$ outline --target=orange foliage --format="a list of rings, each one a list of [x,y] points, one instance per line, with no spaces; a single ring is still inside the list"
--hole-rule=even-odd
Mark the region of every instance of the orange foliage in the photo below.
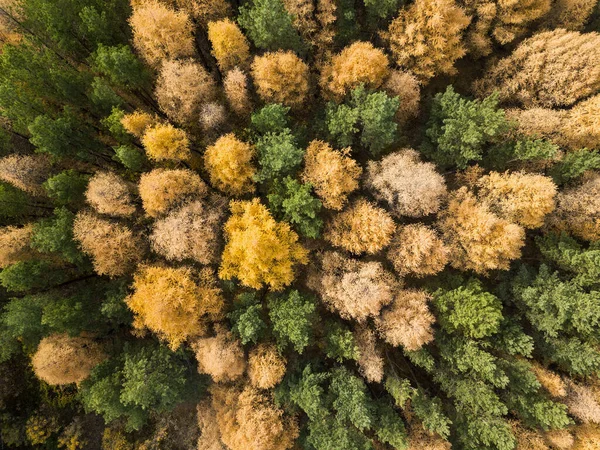
[[[542,386],[551,396],[559,398],[566,396],[567,392],[567,386],[559,375],[543,367],[537,363],[533,363],[531,367],[536,377]]]
[[[280,354],[274,345],[270,344],[259,344],[250,351],[248,362],[248,376],[252,385],[257,388],[262,389],[269,389],[277,385],[283,378],[285,374],[287,361]]]
[[[416,117],[419,111],[420,93],[420,84],[416,77],[409,72],[398,70],[393,70],[382,87],[390,97],[399,97],[400,101],[399,107],[396,115],[396,119],[401,125],[409,120]]]
[[[224,91],[229,105],[236,114],[241,115],[247,114],[251,111],[252,107],[249,94],[247,76],[241,69],[237,67],[228,72],[223,81]]]
[[[132,187],[117,175],[111,172],[97,172],[89,181],[85,195],[88,203],[99,213],[115,216],[130,216],[134,214],[136,210],[132,196]]]

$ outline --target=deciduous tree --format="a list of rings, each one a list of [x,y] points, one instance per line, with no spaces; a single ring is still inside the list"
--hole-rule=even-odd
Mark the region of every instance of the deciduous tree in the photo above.
[[[192,343],[198,363],[198,372],[210,375],[214,381],[218,383],[222,382],[233,381],[241,377],[246,369],[246,362],[243,349],[239,341],[228,331],[223,327],[217,327],[215,337],[200,337]]]
[[[270,389],[277,385],[283,378],[285,374],[287,361],[281,355],[275,346],[270,344],[259,344],[250,351],[248,361],[248,374],[251,384],[255,387],[261,389]]]
[[[208,23],[208,38],[212,45],[212,54],[216,59],[222,74],[238,66],[242,68],[246,66],[250,57],[249,46],[248,41],[239,28],[234,22],[228,19]]]
[[[147,156],[151,159],[157,161],[169,160],[178,161],[184,161],[191,157],[190,143],[186,132],[176,128],[170,124],[158,124],[146,130],[142,138],[142,143],[146,151]]]
[[[10,265],[20,261],[24,261],[36,256],[30,245],[31,238],[33,234],[33,224],[29,224],[22,227],[8,226],[0,228],[0,268],[5,268]]]
[[[51,166],[50,161],[46,155],[21,155],[13,154],[0,159],[0,179],[34,196],[42,196],[46,193],[43,188],[43,184],[50,174]]]
[[[229,105],[236,114],[240,115],[244,115],[250,112],[252,106],[249,93],[248,82],[248,77],[240,68],[236,67],[228,72],[224,77],[223,84],[226,97]]]
[[[387,257],[392,263],[396,272],[401,276],[410,275],[418,278],[436,274],[442,271],[448,262],[450,256],[450,252],[448,248],[434,229],[422,224],[411,224],[398,227],[392,239],[387,253]]]
[[[204,156],[204,161],[206,169],[209,174],[211,184],[222,191],[230,195],[240,195],[254,192],[253,178],[257,173],[252,161],[256,152],[253,146],[236,138],[234,134],[228,134],[220,137],[213,145],[207,147]]]
[[[85,194],[87,202],[99,213],[114,216],[128,217],[134,214],[136,210],[132,196],[132,187],[120,177],[112,172],[98,172],[89,180]]]

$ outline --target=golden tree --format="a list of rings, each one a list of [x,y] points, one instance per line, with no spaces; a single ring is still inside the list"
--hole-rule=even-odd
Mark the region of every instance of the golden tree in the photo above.
[[[197,406],[197,414],[198,426],[200,433],[197,444],[197,450],[226,450],[220,439],[220,432],[216,417],[216,413],[211,404],[210,397],[201,401]]]
[[[204,131],[217,130],[224,125],[227,119],[226,107],[222,104],[217,102],[210,102],[202,105],[200,109],[200,125]]]
[[[177,161],[183,161],[189,159],[191,156],[190,144],[189,139],[185,131],[176,128],[169,124],[158,124],[146,130],[142,138],[142,143],[149,158],[156,161],[170,160]]]
[[[256,289],[260,289],[263,285],[267,285],[273,290],[280,290],[292,282],[295,276],[294,265],[308,263],[307,252],[298,242],[298,236],[287,223],[281,223],[274,220],[266,207],[260,203],[257,198],[250,201],[231,201],[230,208],[232,215],[224,226],[226,243],[222,258],[219,275],[223,279],[238,279],[242,285]]]
[[[252,74],[256,87],[258,93],[265,102],[278,103],[294,108],[300,108],[305,101],[309,91],[308,66],[300,58],[290,51],[268,52],[261,56],[257,56],[252,63],[251,68]]]
[[[592,15],[597,4],[597,0],[556,0],[552,2],[552,6],[550,11],[543,20],[543,25],[549,29],[561,28],[573,31],[581,31]]]
[[[576,105],[568,112],[560,130],[564,138],[564,143],[573,149],[588,148],[593,149],[600,148],[600,93],[594,96],[582,101]]]
[[[426,81],[438,74],[453,74],[457,72],[454,66],[455,61],[465,55],[466,51],[462,39],[462,32],[468,26],[470,19],[460,7],[452,0],[417,0],[408,7],[401,9],[397,18],[392,21],[387,32],[383,37],[387,39],[392,53],[399,67],[412,71],[421,81]]]
[[[186,267],[177,268],[154,266],[141,266],[134,276],[133,292],[126,300],[127,304],[135,315],[134,326],[139,329],[147,328],[166,341],[172,349],[176,349],[187,339],[203,335],[207,330],[208,323],[223,318],[224,300],[221,292],[217,285],[214,273],[209,269],[204,269],[198,272]]]
[[[520,172],[505,173],[491,172],[487,175],[482,177],[477,184],[479,189],[478,196],[490,206],[491,210],[499,216],[507,220],[518,224],[526,228],[538,228],[542,226],[546,215],[552,212],[555,207],[555,197],[558,189],[551,178],[536,174],[528,174]]]
[[[327,224],[324,233],[324,238],[334,245],[355,254],[366,253],[373,254],[378,252],[388,245],[396,228],[393,220],[387,211],[362,198],[356,201],[342,212],[335,214]]]
[[[450,264],[460,270],[471,270],[477,273],[486,275],[490,270],[500,269],[507,270],[511,261],[520,257],[525,235],[523,228],[493,214],[486,205],[478,202],[473,194],[464,187],[451,194],[447,209],[441,212],[439,216],[438,225],[451,248]]]
[[[134,45],[146,61],[151,65],[156,65],[164,60],[190,56],[195,53],[191,22],[188,15],[184,12],[175,10],[156,0],[146,0],[135,6],[129,21],[132,28]]]
[[[337,210],[341,210],[347,202],[348,195],[359,187],[359,179],[362,173],[362,169],[350,156],[350,147],[340,151],[333,150],[329,144],[315,139],[309,145],[304,156],[305,166],[302,176],[305,182],[311,183],[326,208]]]
[[[158,119],[154,116],[145,112],[137,110],[132,113],[124,115],[121,120],[121,123],[127,132],[128,132],[134,136],[141,139],[147,129],[158,124]]]
[[[12,154],[0,159],[0,180],[4,181],[30,194],[37,196],[43,196],[46,194],[41,184],[50,176],[51,163],[49,159],[46,155],[22,155]]]
[[[204,25],[211,21],[218,20],[228,16],[231,14],[231,4],[226,0],[174,0],[177,7],[183,9],[201,24]]]
[[[203,337],[199,338],[192,343],[192,348],[194,349],[198,363],[198,372],[210,375],[215,382],[221,382],[234,381],[242,376],[246,368],[246,362],[243,349],[240,342],[225,327],[218,326],[214,337]]]
[[[30,246],[33,229],[33,224],[28,224],[21,227],[9,226],[0,228],[0,270],[10,265],[21,261],[25,261],[37,255]]]
[[[345,48],[338,54],[332,57],[331,62],[323,67],[321,74],[320,83],[326,97],[331,97],[340,100],[352,90],[362,84],[367,88],[372,89],[379,88],[389,74],[389,65],[388,58],[382,50],[376,48],[369,42],[358,41],[353,43]]]
[[[133,205],[132,187],[120,177],[114,173],[110,172],[97,172],[89,181],[85,194],[87,202],[97,211],[102,214],[106,214],[114,216],[130,216],[134,214],[136,210],[134,203]]]
[[[251,385],[260,389],[270,389],[277,385],[283,378],[285,374],[287,361],[281,355],[273,344],[259,344],[250,351],[248,359],[248,375]]]
[[[202,104],[214,100],[217,89],[213,79],[202,65],[192,59],[182,60],[165,61],[161,67],[155,90],[155,95],[161,109],[174,121],[181,124],[189,124],[197,122]]]
[[[144,256],[145,242],[127,226],[104,219],[85,211],[80,211],[76,216],[73,227],[74,239],[79,242],[82,251],[91,257],[96,273],[113,277],[117,277],[131,272]]]
[[[208,23],[208,37],[212,45],[212,54],[216,59],[220,70],[224,73],[237,66],[243,67],[246,66],[250,57],[249,44],[246,38],[238,26],[234,22],[228,19]]]
[[[385,201],[390,207],[390,211],[396,216],[420,217],[437,212],[446,194],[446,187],[444,179],[437,171],[434,164],[421,162],[418,153],[411,149],[405,149],[385,156],[382,160],[369,162],[366,177],[366,187],[371,190],[376,198],[381,201]]]
[[[532,363],[531,369],[541,385],[552,397],[559,398],[565,397],[567,394],[567,386],[560,375],[545,368],[537,363]]]
[[[81,382],[89,376],[92,369],[106,359],[106,355],[99,344],[89,337],[71,337],[65,334],[53,334],[41,340],[32,359],[33,370],[37,377],[51,385],[61,385]]]
[[[449,258],[449,250],[440,238],[435,230],[423,224],[411,224],[404,226],[398,227],[392,239],[387,253],[387,257],[392,263],[396,272],[401,276],[412,275],[419,278],[425,276],[434,275],[442,271],[448,262]]]
[[[248,77],[240,68],[236,67],[227,73],[223,81],[224,92],[230,107],[237,115],[244,115],[249,113],[252,108],[248,86]]]
[[[253,178],[256,173],[256,169],[252,163],[254,157],[256,152],[253,146],[236,138],[234,134],[230,133],[221,137],[212,145],[207,147],[204,157],[205,167],[209,174],[211,184],[215,187],[229,195],[239,195],[247,193],[251,193],[255,190]]]
[[[187,169],[155,169],[150,172],[141,175],[138,187],[144,210],[149,216],[154,217],[167,213],[169,210],[190,200],[200,200],[206,196],[208,192],[208,188],[197,173]]]
[[[475,83],[474,88],[479,95],[486,96],[495,91],[499,92],[499,99],[503,102],[519,103],[526,107],[540,106],[549,108],[571,106],[580,100],[598,92],[600,88],[600,34],[594,32],[588,33],[571,32],[561,29],[538,33],[522,42],[509,56],[499,61],[488,71],[484,77]]]

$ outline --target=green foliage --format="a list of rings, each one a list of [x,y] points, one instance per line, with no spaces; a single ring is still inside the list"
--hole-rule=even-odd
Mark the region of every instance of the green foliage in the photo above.
[[[511,163],[519,161],[535,161],[550,160],[558,154],[559,147],[550,141],[541,139],[529,138],[525,138],[514,142],[509,142],[498,144],[491,149],[488,156],[484,162],[486,165],[498,170],[503,170]]]
[[[301,52],[305,47],[298,33],[292,25],[292,18],[285,8],[281,0],[252,0],[251,5],[245,5],[239,8],[238,22],[245,30],[248,36],[258,48],[274,51],[279,49],[290,50]]]
[[[292,290],[288,293],[282,294],[270,294],[268,298],[269,317],[272,324],[272,330],[277,340],[278,344],[281,348],[291,345],[297,353],[302,354],[304,350],[311,342],[313,338],[313,327],[317,321],[316,308],[316,302],[314,297],[310,295],[302,294],[296,290]]]
[[[394,375],[386,377],[384,384],[386,391],[391,395],[395,402],[396,406],[400,408],[404,408],[408,400],[412,399],[415,392],[415,388],[411,387],[409,379],[400,378]]]
[[[269,132],[278,133],[285,131],[286,128],[289,128],[289,119],[288,114],[291,109],[280,104],[270,104],[263,107],[257,111],[252,113],[251,120],[252,127],[258,134],[265,134]]]
[[[339,147],[345,147],[352,144],[357,134],[360,133],[359,141],[361,146],[368,149],[374,157],[396,142],[398,126],[394,119],[400,101],[398,97],[390,97],[384,92],[375,92],[369,93],[361,86],[352,91],[348,104],[337,105],[333,103],[328,103],[326,111],[326,121],[329,134]]]
[[[252,292],[246,292],[238,295],[235,300],[234,305],[234,310],[227,315],[232,324],[232,331],[237,334],[244,345],[251,342],[256,344],[266,331],[267,327],[263,319],[262,305],[256,293]]]
[[[424,393],[421,389],[417,389],[412,396],[412,407],[415,414],[422,422],[424,428],[430,432],[435,433],[447,439],[451,431],[449,427],[452,423],[443,410],[441,401],[438,397],[431,398]]]
[[[256,181],[263,182],[281,178],[294,172],[299,166],[303,160],[304,150],[298,147],[296,140],[289,129],[286,129],[279,133],[272,133],[270,132],[259,138],[256,144],[260,169],[256,177]]]
[[[445,92],[436,94],[433,101],[430,118],[427,124],[426,135],[428,139],[421,148],[423,152],[441,166],[448,167],[456,166],[460,169],[464,169],[470,161],[478,161],[482,159],[485,148],[499,139],[510,128],[503,109],[498,108],[498,95],[494,94],[482,100],[467,100],[454,91],[453,86],[448,86]]]
[[[130,325],[133,320],[133,314],[127,306],[125,300],[128,293],[127,286],[128,284],[126,279],[118,279],[108,284],[100,310],[101,314],[109,320],[113,324],[118,325]]]
[[[91,85],[90,100],[96,107],[101,114],[109,114],[114,109],[123,106],[124,101],[105,80],[99,77],[95,77]]]
[[[7,267],[0,273],[0,284],[9,291],[18,292],[25,292],[29,291],[47,289],[65,282],[72,278],[73,274],[72,271],[55,265],[51,262],[44,260],[33,260],[29,261],[18,262]]]
[[[460,333],[467,337],[478,338],[489,336],[497,332],[502,318],[502,306],[500,300],[492,294],[484,291],[480,282],[476,279],[470,279],[465,285],[453,290],[437,290],[434,295],[434,304],[439,314],[437,319],[447,333]]]
[[[397,450],[403,450],[408,448],[408,442],[406,430],[401,417],[389,404],[383,403],[378,403],[375,416],[376,420],[375,431],[379,440],[390,445],[393,448]]]
[[[550,338],[540,335],[536,338],[536,348],[540,351],[543,356],[545,361],[554,363],[561,369],[573,375],[584,376],[595,374],[600,371],[600,354],[595,346],[576,337],[558,338]]]
[[[142,88],[148,83],[149,77],[142,63],[133,52],[128,45],[120,45],[111,47],[100,44],[92,56],[92,62],[95,69],[110,79],[111,82],[120,87],[130,89],[137,89]]]
[[[86,189],[88,181],[88,176],[80,173],[74,170],[69,169],[49,178],[43,183],[43,187],[48,195],[57,206],[76,205],[80,205],[84,202]]]
[[[139,172],[143,171],[146,166],[148,162],[145,153],[134,147],[129,145],[121,145],[121,146],[114,148],[115,152],[114,159],[121,163],[126,168],[135,172]]]
[[[353,333],[343,325],[333,321],[327,328],[325,340],[325,354],[330,358],[337,360],[338,362],[342,362],[347,359],[356,360],[360,357],[360,352],[355,340]]]
[[[566,153],[559,163],[552,167],[550,173],[557,185],[561,185],[566,183],[579,177],[586,171],[600,169],[600,150],[589,150],[584,148],[579,150],[573,151]]]
[[[5,182],[0,182],[0,217],[5,218],[16,218],[24,216],[31,212],[33,208],[30,207],[31,203],[30,197],[24,192]]]
[[[323,222],[319,216],[319,213],[322,207],[322,202],[311,195],[312,185],[308,184],[303,184],[288,176],[282,181],[276,180],[273,185],[272,193],[268,194],[269,208],[274,212],[277,219],[286,221],[294,225],[300,234],[312,238],[319,238]]]
[[[42,338],[48,333],[48,326],[42,323],[43,312],[43,308],[48,297],[37,295],[39,296],[27,296],[13,299],[8,303],[4,307],[1,318],[3,335],[8,337],[15,342],[19,340],[24,346],[32,348],[37,345]]]
[[[126,143],[131,141],[131,136],[124,127],[121,122],[125,115],[125,111],[117,107],[113,107],[110,114],[100,121],[109,131],[114,138],[120,142],[124,142]]]
[[[354,40],[358,39],[359,29],[357,26],[358,16],[354,0],[338,0],[336,3],[336,27],[335,44],[340,47],[348,45]]]
[[[519,355],[527,357],[531,357],[534,347],[533,338],[525,333],[520,325],[510,319],[505,317],[502,322],[498,333],[491,338],[491,345],[499,350],[507,353],[510,355]]]
[[[336,419],[344,421],[348,421],[361,431],[367,428],[370,428],[373,422],[373,412],[367,392],[367,388],[362,378],[356,376],[352,374],[345,368],[341,366],[336,368],[331,372],[330,387],[330,392],[336,397],[332,405],[336,412]]]

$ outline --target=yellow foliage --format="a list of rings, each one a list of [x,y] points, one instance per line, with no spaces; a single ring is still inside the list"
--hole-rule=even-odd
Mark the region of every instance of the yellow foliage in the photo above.
[[[337,214],[327,223],[324,234],[324,238],[333,244],[355,254],[366,253],[373,254],[378,252],[389,244],[396,226],[387,211],[362,198],[353,203],[349,208]]]
[[[212,54],[216,59],[220,69],[224,73],[236,66],[242,67],[246,65],[250,57],[249,44],[246,38],[238,26],[234,22],[228,19],[208,23],[208,38],[212,45]]]
[[[41,185],[48,178],[51,168],[51,162],[47,155],[24,155],[12,154],[0,159],[0,180],[4,181],[34,196],[46,196],[46,191]]]
[[[392,53],[399,67],[412,71],[421,81],[426,81],[438,74],[455,74],[454,62],[466,54],[462,38],[462,32],[468,26],[470,19],[461,8],[457,6],[454,0],[417,0],[408,7],[401,9],[397,18],[392,21],[387,32],[383,37],[387,39]]]
[[[252,163],[252,160],[255,155],[255,150],[253,146],[236,138],[234,134],[230,133],[221,137],[212,145],[207,148],[204,157],[205,167],[209,174],[211,185],[230,195],[239,195],[247,193],[252,193],[255,189],[253,181],[253,177],[256,173],[256,169]]]
[[[208,189],[206,185],[197,173],[187,169],[155,169],[150,172],[141,175],[138,187],[144,210],[149,216],[154,217],[167,213],[172,208],[191,200],[198,200],[203,198],[207,195]]]
[[[177,349],[187,338],[203,335],[206,331],[207,323],[221,319],[223,315],[224,301],[222,294],[216,283],[213,272],[209,269],[204,269],[197,273],[189,268],[171,268],[155,266],[142,266],[135,275],[133,285],[134,293],[129,296],[126,301],[129,307],[135,314],[134,326],[139,329],[147,328],[166,341],[172,349]]]
[[[448,262],[449,258],[449,250],[434,230],[427,226],[422,224],[410,224],[397,229],[391,242],[390,247],[387,253],[387,257],[392,263],[396,272],[401,276],[411,275],[419,278],[425,276],[434,275],[442,271]]]
[[[226,243],[219,273],[220,278],[225,279],[237,278],[242,285],[257,289],[267,285],[273,290],[281,290],[294,280],[295,274],[293,269],[295,264],[306,264],[308,260],[308,253],[298,242],[298,236],[287,223],[279,223],[274,220],[265,206],[260,203],[257,198],[250,201],[231,201],[230,208],[232,215],[224,227]]]
[[[200,436],[197,443],[197,450],[226,450],[221,441],[219,428],[216,417],[216,413],[212,407],[210,399],[205,399],[197,405],[197,415],[198,425],[200,432]]]
[[[31,249],[30,244],[33,231],[33,224],[29,224],[22,227],[9,226],[0,228],[0,269],[4,268],[10,265],[18,262],[27,260],[35,255],[35,252]]]
[[[575,440],[573,436],[569,431],[570,430],[563,429],[559,430],[550,430],[543,433],[546,440],[550,446],[554,450],[569,450],[574,446]]]
[[[42,339],[32,359],[32,366],[36,376],[51,385],[61,385],[81,382],[89,376],[92,369],[107,357],[98,343],[88,337],[71,337],[65,334],[54,334]]]
[[[574,149],[586,148],[593,149],[600,148],[600,93],[579,103],[575,106],[567,113],[567,117],[563,124],[561,131],[570,147]]]
[[[277,385],[283,378],[285,374],[287,361],[280,354],[274,345],[270,344],[259,344],[250,351],[248,362],[248,376],[252,385],[257,388],[262,389],[269,389]]]
[[[515,450],[551,450],[547,444],[542,433],[541,432],[525,428],[519,425],[516,421],[509,422],[512,426],[512,430],[516,438],[516,445]]]
[[[57,422],[56,418],[39,415],[34,415],[29,417],[26,424],[25,430],[27,438],[31,444],[38,446],[46,443],[46,442],[52,435],[60,430],[60,426]]]
[[[255,57],[251,67],[252,75],[259,95],[265,102],[272,103],[279,103],[294,108],[300,108],[306,99],[309,88],[309,82],[308,78],[309,72],[308,66],[295,54],[290,51],[267,52],[264,55]]]
[[[323,67],[321,75],[320,83],[326,97],[331,97],[340,100],[353,89],[362,84],[369,89],[378,89],[389,74],[389,65],[388,58],[382,50],[376,48],[369,42],[358,41],[346,47],[337,55],[333,56],[330,63]]]
[[[339,151],[333,150],[328,143],[314,139],[309,145],[304,156],[305,166],[302,176],[304,182],[311,183],[316,193],[321,199],[326,208],[337,210],[341,210],[346,203],[348,195],[359,187],[359,179],[362,173],[362,168],[349,156],[350,148]]]
[[[122,431],[109,427],[105,427],[102,438],[102,450],[133,450],[133,446],[129,443],[125,435]]]
[[[473,194],[463,187],[451,195],[447,209],[440,213],[438,225],[451,248],[451,254],[450,261],[452,266],[460,270],[472,270],[477,273],[486,275],[490,270],[500,269],[507,270],[511,261],[520,257],[521,253],[521,248],[524,244],[525,233],[523,228],[498,217],[492,213],[486,205],[478,202]]]
[[[147,113],[142,111],[137,110],[132,113],[124,115],[122,119],[121,118],[121,123],[126,130],[128,132],[138,138],[142,137],[147,129],[157,124],[158,122],[157,118]]]
[[[554,0],[549,14],[544,19],[543,24],[549,29],[561,28],[574,31],[581,31],[592,15],[597,4],[597,0]]]
[[[571,450],[600,450],[600,426],[595,424],[584,424],[576,427],[574,431],[575,435],[575,444]]]
[[[190,144],[189,139],[185,131],[176,128],[169,124],[158,124],[146,130],[142,138],[142,143],[149,158],[156,161],[170,160],[179,161],[188,160],[191,156]]]

